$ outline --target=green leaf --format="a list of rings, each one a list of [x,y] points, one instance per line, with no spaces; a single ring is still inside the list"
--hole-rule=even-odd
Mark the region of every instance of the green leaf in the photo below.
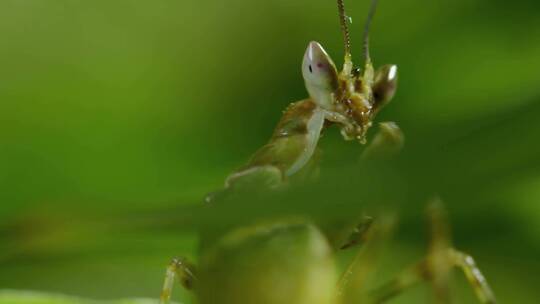
[[[93,300],[59,294],[19,290],[0,290],[0,304],[154,304],[158,303],[157,299],[145,299],[141,298],[133,299],[105,300]]]

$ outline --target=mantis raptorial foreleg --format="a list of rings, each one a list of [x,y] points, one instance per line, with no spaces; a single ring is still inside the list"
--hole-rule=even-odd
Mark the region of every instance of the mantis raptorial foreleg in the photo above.
[[[450,241],[449,230],[441,203],[437,202],[430,204],[429,213],[432,234],[428,254],[424,259],[402,272],[390,282],[372,291],[370,297],[372,303],[382,303],[390,299],[399,294],[408,288],[422,281],[427,281],[431,283],[435,292],[437,303],[449,303],[448,286],[448,278],[452,268],[457,267],[463,271],[469,283],[473,288],[476,295],[480,302],[486,304],[493,304],[497,303],[494,295],[486,280],[479,269],[476,265],[472,257],[453,248]]]
[[[184,258],[175,258],[171,260],[171,261],[168,267],[167,267],[165,279],[160,298],[160,304],[168,304],[170,300],[172,292],[173,287],[176,280],[178,280],[183,287],[189,290],[193,288],[196,279],[195,274],[194,266],[190,263]]]
[[[295,180],[304,181],[312,181],[317,180],[320,176],[321,169],[320,168],[320,164],[322,152],[319,148],[316,148],[311,158],[302,169],[297,172],[294,176],[291,176],[290,181],[297,181]]]
[[[244,170],[239,171],[232,174],[227,178],[226,183],[226,188],[244,188],[259,187],[267,189],[271,189],[276,187],[282,184],[284,178],[283,173],[280,169],[274,166],[270,165],[266,165],[262,166],[258,166],[250,167]]]

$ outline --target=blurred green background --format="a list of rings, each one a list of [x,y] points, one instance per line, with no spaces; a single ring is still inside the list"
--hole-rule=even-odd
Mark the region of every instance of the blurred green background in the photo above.
[[[243,163],[256,148],[266,142],[283,109],[291,102],[306,97],[299,66],[308,41],[320,41],[339,66],[342,61],[342,43],[334,0],[208,1],[144,1],[4,0],[0,2],[0,289],[22,289],[55,292],[98,299],[158,296],[166,263],[175,255],[196,256],[197,237],[185,211],[199,203],[206,193],[220,187],[227,173]],[[540,297],[540,74],[540,2],[533,0],[441,0],[381,0],[371,33],[374,64],[397,63],[401,71],[397,96],[378,119],[398,121],[408,138],[402,161],[396,166],[414,190],[441,194],[450,211],[455,243],[476,257],[502,303],[536,303]],[[389,274],[417,260],[424,253],[426,229],[422,215],[424,202],[418,199],[415,204],[400,205],[405,212],[386,267]],[[323,137],[323,172],[337,172],[360,154],[360,145],[342,141],[334,129]],[[352,25],[354,55],[360,60],[361,29],[369,1],[346,1]],[[428,289],[424,285],[398,298],[394,303],[430,303]],[[476,303],[461,275],[456,275],[454,295],[459,303]],[[177,288],[174,297],[189,304],[189,296]],[[364,190],[354,187],[348,197]],[[185,221],[175,226],[175,215]],[[213,225],[209,219],[196,225]],[[231,215],[242,211],[230,207]]]

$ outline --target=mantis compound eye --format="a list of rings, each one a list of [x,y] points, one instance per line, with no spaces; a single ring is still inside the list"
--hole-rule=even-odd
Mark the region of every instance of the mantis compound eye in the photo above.
[[[373,87],[374,104],[373,106],[375,110],[378,110],[387,104],[392,99],[396,92],[398,76],[397,71],[397,65],[385,65],[377,70],[375,77],[375,81]]]
[[[332,60],[320,44],[316,42],[310,42],[304,56],[302,66],[302,72],[306,87],[307,90],[311,98],[320,106],[324,108],[330,108],[332,103],[330,96],[338,87],[338,76],[336,67]]]

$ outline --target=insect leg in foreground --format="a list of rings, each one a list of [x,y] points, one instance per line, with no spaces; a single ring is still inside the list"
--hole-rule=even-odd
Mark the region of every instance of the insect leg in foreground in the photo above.
[[[361,247],[346,270],[342,275],[338,283],[338,295],[341,299],[341,303],[366,303],[368,299],[366,289],[367,282],[371,279],[376,270],[377,258],[385,242],[389,237],[392,231],[395,221],[394,217],[388,216],[383,216],[378,219],[373,221],[365,233]]]
[[[183,258],[173,258],[166,270],[166,275],[160,298],[160,304],[168,304],[171,296],[174,283],[177,278],[182,286],[187,289],[191,290],[195,281],[194,266],[185,259]]]
[[[382,303],[392,298],[408,288],[422,281],[429,281],[433,286],[437,303],[449,303],[448,288],[448,279],[450,272],[453,267],[458,267],[463,271],[469,283],[473,288],[476,295],[480,302],[486,304],[493,304],[497,303],[495,297],[482,273],[476,265],[472,257],[453,248],[449,238],[449,227],[447,226],[445,214],[440,200],[430,204],[428,211],[432,231],[431,242],[427,257],[398,275],[395,279],[371,292],[372,303]]]

